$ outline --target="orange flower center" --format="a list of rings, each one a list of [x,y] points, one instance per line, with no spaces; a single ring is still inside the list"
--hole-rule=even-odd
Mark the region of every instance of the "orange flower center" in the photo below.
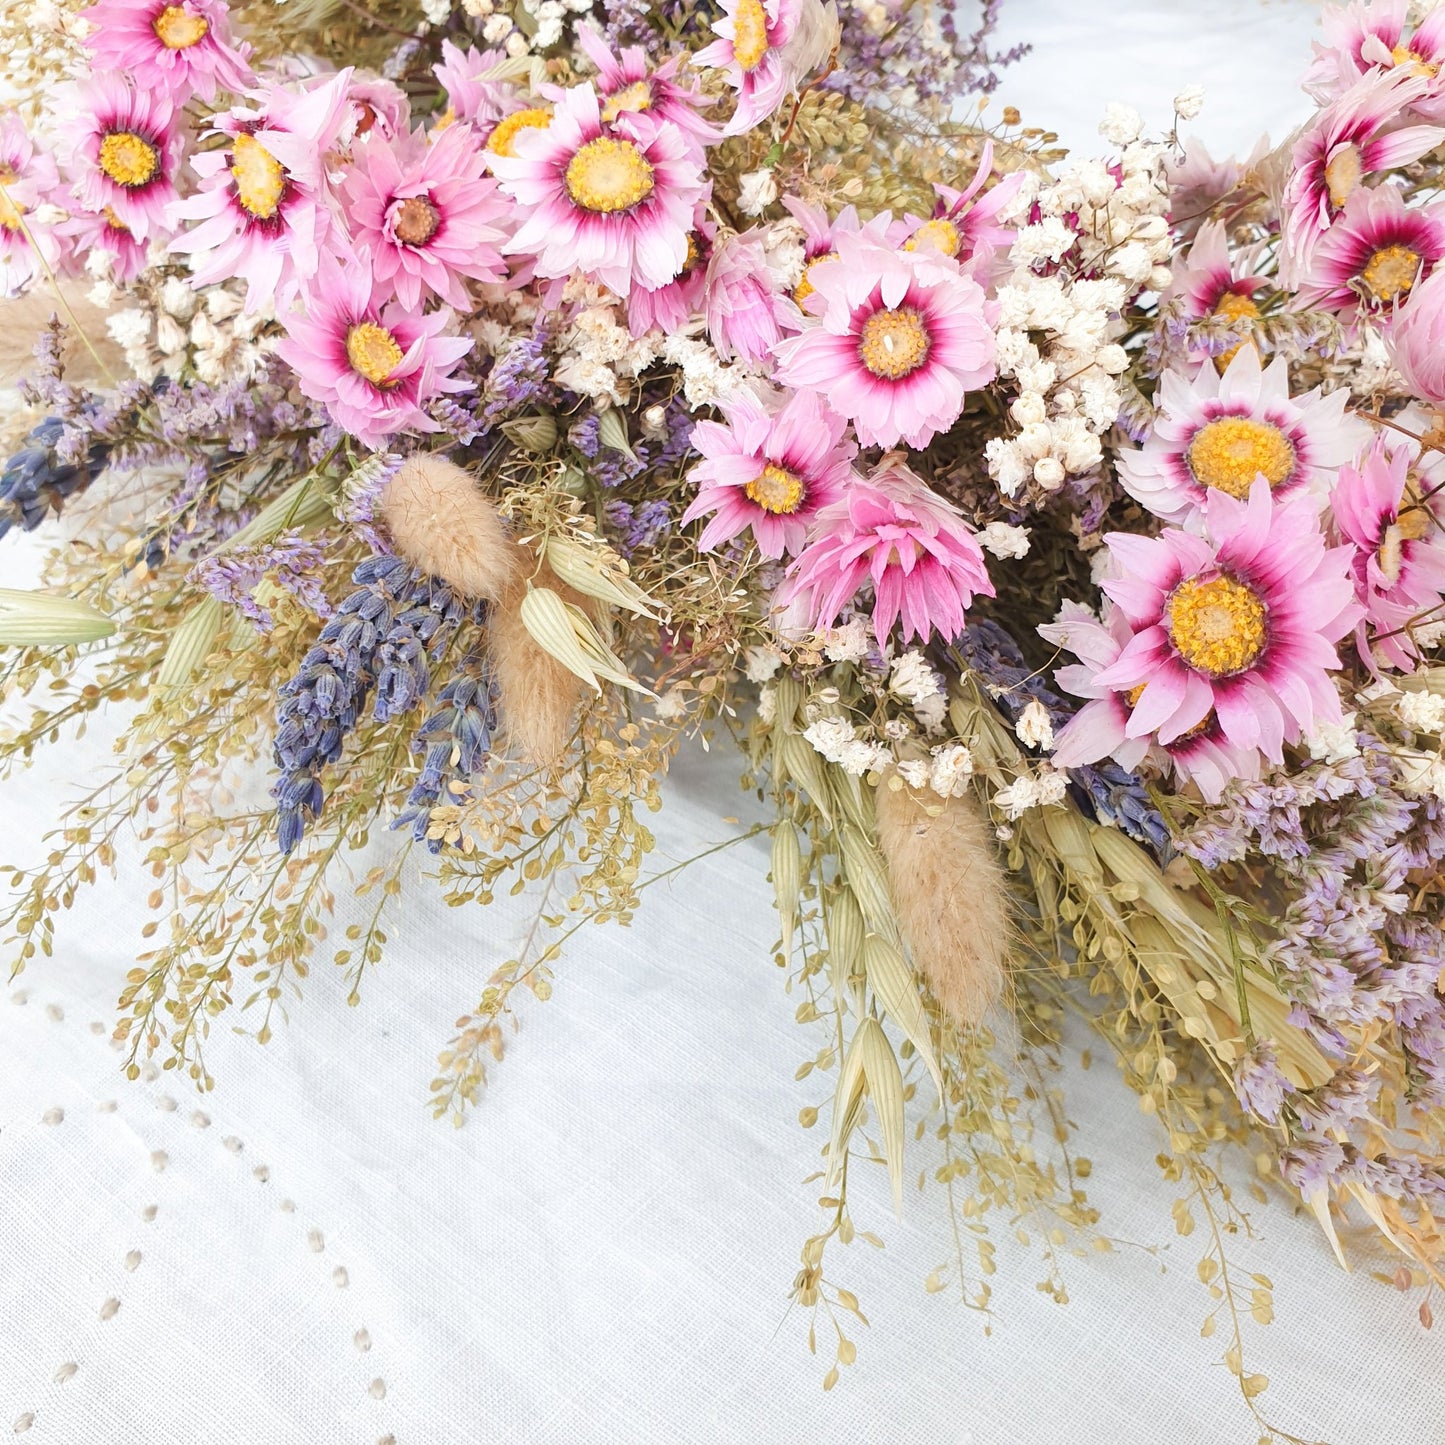
[[[860,331],[859,353],[864,366],[874,375],[882,379],[898,380],[908,376],[925,363],[931,350],[931,339],[921,314],[914,307],[882,308],[867,318]]]
[[[263,221],[277,215],[286,185],[286,171],[279,161],[255,138],[247,134],[240,134],[235,139],[232,148],[230,169],[239,203],[252,216]]]
[[[1418,53],[1401,42],[1391,49],[1391,57],[1394,67],[1404,66],[1415,74],[1434,78],[1439,73],[1439,66],[1427,61]]]
[[[740,0],[734,16],[734,39],[733,44],[734,58],[744,72],[750,72],[760,64],[769,49],[767,15],[761,0]]]
[[[348,331],[346,339],[346,351],[349,362],[356,372],[375,385],[384,387],[403,358],[403,351],[393,335],[388,329],[372,322],[363,322],[352,326]]]
[[[1397,243],[1375,250],[1359,272],[1360,280],[1377,302],[1389,304],[1407,295],[1414,285],[1421,263],[1421,256],[1409,247]]]
[[[1279,428],[1270,423],[1243,417],[1225,417],[1209,422],[1196,432],[1187,449],[1186,460],[1192,475],[1202,485],[1241,499],[1247,498],[1257,476],[1263,475],[1272,489],[1292,475],[1296,458],[1294,446]]]
[[[156,36],[167,49],[178,50],[189,48],[199,43],[207,34],[210,28],[208,20],[181,6],[169,5],[156,16],[152,28]]]
[[[160,172],[160,153],[152,143],[137,133],[129,131],[118,131],[107,134],[102,140],[99,153],[99,163],[101,171],[114,182],[128,189],[138,188],[152,182]]]
[[[514,113],[504,118],[494,127],[487,140],[486,149],[505,157],[515,157],[514,141],[519,132],[527,128],[548,129],[551,119],[551,112],[543,108],[529,108]]]
[[[804,499],[805,488],[800,478],[788,469],[769,463],[758,477],[747,483],[744,490],[747,496],[762,509],[773,514],[791,514],[797,511]]]
[[[569,196],[579,207],[598,214],[610,214],[630,209],[645,200],[654,190],[654,169],[636,145],[629,140],[604,136],[586,143],[574,154],[566,170],[565,183]]]
[[[416,247],[423,246],[434,237],[440,226],[440,212],[428,197],[416,196],[403,199],[397,211],[394,227],[396,238],[406,245]]]
[[[839,259],[836,250],[817,255],[806,263],[802,276],[793,292],[794,301],[800,304],[815,291],[815,286],[811,279],[811,273],[814,267],[830,261]]]
[[[1236,331],[1246,330],[1249,322],[1260,316],[1259,308],[1248,295],[1232,290],[1223,293],[1213,310],[1212,315],[1226,318],[1233,324]],[[1222,375],[1230,363],[1247,342],[1242,341],[1214,357],[1216,370]]]
[[[1265,647],[1267,610],[1264,600],[1250,586],[1231,577],[1222,575],[1205,580],[1188,579],[1177,584],[1165,605],[1169,637],[1183,660],[1196,670],[1217,678],[1235,675],[1248,669],[1259,657]]]

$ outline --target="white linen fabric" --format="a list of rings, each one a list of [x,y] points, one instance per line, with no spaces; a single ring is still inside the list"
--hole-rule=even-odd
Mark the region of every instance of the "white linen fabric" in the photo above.
[[[218,1027],[207,1056],[218,1085],[203,1098],[169,1074],[126,1083],[108,1038],[116,992],[140,940],[150,882],[132,853],[66,917],[56,950],[0,995],[0,1428],[51,1445],[469,1445],[473,1442],[949,1442],[953,1445],[1244,1445],[1259,1433],[1220,1360],[1225,1337],[1199,1338],[1208,1302],[1195,1274],[1203,1232],[1180,1239],[1154,1158],[1162,1140],[1110,1067],[1071,1065],[1063,1079],[1112,1253],[1060,1252],[1070,1303],[1060,1307],[1034,1288],[1045,1267],[1001,1219],[991,1318],[923,1284],[953,1253],[942,1191],[910,1191],[895,1222],[881,1171],[855,1171],[855,1218],[887,1239],[881,1253],[860,1242],[829,1254],[828,1277],[858,1293],[872,1326],[849,1325],[859,1359],[830,1394],[819,1388],[832,1353],[820,1320],[820,1358],[807,1354],[805,1315],[786,1306],[801,1242],[815,1227],[820,1128],[800,1129],[797,1109],[827,1103],[829,1075],[794,1083],[795,1067],[816,1049],[774,964],[765,838],[717,853],[650,890],[632,929],[586,929],[560,962],[553,1001],[530,1006],[465,1129],[432,1122],[424,1106],[435,1053],[525,928],[527,901],[453,911],[417,876],[355,1010],[325,955],[268,1047]],[[1198,79],[1212,90],[1199,130],[1225,149],[1302,118],[1284,84],[1302,64],[1314,12],[1308,4],[1221,0],[1199,9],[1143,1],[1007,0],[1007,37],[1036,44],[998,96],[1085,149],[1105,99],[1126,98],[1159,124],[1175,91]],[[1341,1273],[1311,1220],[1280,1199],[1251,1211],[1254,1236],[1230,1241],[1231,1263],[1274,1279],[1276,1324],[1247,1328],[1249,1368],[1271,1376],[1264,1413],[1302,1438],[1340,1445],[1445,1445],[1445,1359],[1409,1301],[1367,1275]],[[658,871],[742,830],[734,757],[685,758],[668,782],[652,868]],[[64,797],[109,760],[92,737],[55,750],[0,791],[4,861],[35,862]],[[6,540],[6,582],[21,581],[35,545]],[[910,1172],[930,1165],[926,1145],[914,1145]]]

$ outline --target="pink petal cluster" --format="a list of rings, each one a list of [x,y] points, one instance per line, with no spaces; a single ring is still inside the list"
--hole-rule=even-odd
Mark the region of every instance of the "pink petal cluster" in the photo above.
[[[1357,631],[1361,655],[1410,672],[1421,654],[1411,624],[1442,621],[1442,595],[1445,591],[1445,503],[1439,489],[1445,486],[1445,456],[1432,452],[1422,454],[1419,443],[1400,433],[1378,436],[1356,465],[1342,467],[1330,501],[1340,534],[1352,546],[1354,587],[1365,614]]]
[[[604,126],[597,94],[589,83],[564,91],[548,128],[525,128],[514,137],[515,156],[488,155],[492,170],[522,210],[522,221],[506,250],[535,259],[537,276],[559,279],[581,271],[625,298],[635,284],[655,290],[676,278],[686,265],[691,218],[705,188],[702,167],[686,134],[674,124],[634,112],[622,113],[613,125]]]
[[[1170,370],[1161,377],[1158,411],[1151,434],[1141,448],[1120,448],[1116,459],[1121,483],[1131,495],[1163,520],[1182,523],[1195,519],[1211,498],[1224,492],[1242,499],[1260,474],[1282,498],[1297,491],[1313,494],[1319,507],[1338,467],[1357,455],[1369,432],[1366,424],[1346,414],[1347,393],[1342,389],[1324,396],[1317,390],[1290,397],[1287,362],[1280,357],[1263,369],[1254,346],[1243,346],[1220,376],[1214,367],[1202,367],[1192,379]]]
[[[486,79],[488,74],[507,60],[505,53],[499,50],[462,50],[450,40],[443,40],[441,48],[443,60],[432,68],[447,96],[449,121],[474,122],[484,133],[506,115],[520,106],[514,88],[504,82]]]
[[[1223,315],[1237,320],[1257,314],[1258,309],[1253,299],[1260,289],[1268,286],[1267,278],[1253,273],[1262,258],[1262,247],[1249,247],[1235,257],[1231,256],[1226,227],[1221,222],[1211,221],[1200,226],[1192,244],[1172,269],[1173,279],[1161,302],[1181,320],[1193,323],[1215,315]],[[1202,361],[1207,357],[1198,354],[1192,359]]]
[[[196,193],[172,207],[171,220],[195,223],[171,242],[172,251],[190,256],[195,286],[237,278],[247,281],[247,307],[253,311],[269,301],[284,307],[317,272],[333,224],[325,158],[348,115],[349,69],[299,91],[272,84],[252,93],[253,105],[235,106],[213,118],[211,133],[229,138],[226,147],[195,152],[191,163],[201,182]]]
[[[358,144],[341,191],[353,241],[370,264],[379,287],[392,290],[404,306],[415,309],[426,295],[433,295],[464,311],[471,306],[462,278],[496,282],[505,275],[505,264],[495,246],[505,235],[499,222],[503,208],[474,129],[455,125],[441,132],[431,145],[410,136],[393,141],[374,133]]]
[[[1072,768],[1109,757],[1132,772],[1147,761],[1160,771],[1171,770],[1180,778],[1194,782],[1207,802],[1217,802],[1230,782],[1256,780],[1260,775],[1262,756],[1258,749],[1237,747],[1224,738],[1217,715],[1211,713],[1204,723],[1162,745],[1155,736],[1129,736],[1132,707],[1128,694],[1097,683],[1098,676],[1114,665],[1135,633],[1125,613],[1105,599],[1101,620],[1080,604],[1065,601],[1056,622],[1038,627],[1043,638],[1074,653],[1080,662],[1056,669],[1055,680],[1068,692],[1089,701],[1057,735],[1050,761],[1059,768]]]
[[[1091,685],[1128,695],[1132,702],[1124,737],[1151,739],[1166,747],[1213,718],[1229,746],[1258,750],[1274,763],[1282,762],[1282,745],[1342,720],[1339,696],[1330,674],[1341,666],[1334,646],[1361,618],[1350,571],[1351,548],[1326,546],[1314,500],[1304,495],[1277,499],[1260,478],[1245,502],[1224,494],[1212,494],[1204,507],[1203,535],[1167,527],[1156,537],[1114,532],[1106,537],[1116,571],[1100,583],[1134,630],[1115,661],[1095,674]]]
[[[723,360],[738,358],[757,364],[767,358],[787,330],[796,331],[803,321],[793,302],[784,293],[769,261],[762,231],[756,228],[744,233],[729,235],[714,244],[703,287],[703,308],[708,334]]]
[[[778,380],[785,385],[821,390],[833,408],[852,421],[861,442],[891,448],[901,440],[920,448],[952,426],[962,412],[967,391],[986,385],[995,375],[995,344],[988,301],[978,283],[945,258],[927,252],[895,253],[863,233],[837,236],[839,264],[820,265],[810,273],[822,308],[821,321],[776,348]]]
[[[367,268],[354,258],[339,261],[328,255],[302,298],[302,306],[285,317],[287,334],[277,346],[278,355],[292,368],[303,393],[326,406],[335,423],[369,446],[380,446],[387,437],[401,431],[432,432],[440,429],[422,408],[435,396],[464,389],[468,385],[451,374],[473,344],[470,338],[442,335],[453,314],[444,309],[426,314],[376,293]]]
[[[685,523],[713,514],[697,545],[706,552],[750,529],[763,556],[774,559],[798,552],[819,513],[842,498],[851,478],[857,447],[846,435],[846,423],[811,392],[795,392],[785,399],[774,394],[765,402],[744,391],[721,405],[726,423],[701,421],[692,429],[691,446],[704,458],[688,474],[700,490],[682,518]]]
[[[991,139],[984,143],[975,175],[963,191],[936,182],[933,188],[938,198],[930,218],[925,220],[908,215],[891,237],[906,250],[932,251],[963,263],[976,260],[985,273],[1000,270],[1016,229],[997,220],[1022,185],[1025,174],[1020,170],[1000,179],[989,191],[982,190],[992,174],[994,151]]]
[[[48,152],[36,146],[19,114],[12,112],[0,115],[0,249],[0,297],[11,299],[44,275],[46,268],[58,269],[63,257],[62,231],[36,219],[35,209],[54,198],[59,188],[57,166]]]
[[[94,28],[84,43],[97,69],[124,73],[142,92],[163,94],[180,107],[194,94],[211,103],[220,89],[240,93],[253,83],[247,44],[233,42],[229,27],[229,12],[224,0],[99,0],[78,14]]]
[[[896,621],[901,621],[904,641],[936,634],[947,641],[957,637],[964,627],[966,610],[977,595],[994,596],[981,547],[964,518],[895,455],[886,456],[868,480],[852,479],[841,498],[818,515],[811,538],[792,565],[776,600],[782,607],[800,607],[816,631],[831,625],[862,588],[871,583],[874,595],[872,625],[876,637],[883,642]]]
[[[1413,289],[1407,302],[1397,313],[1384,338],[1392,364],[1418,398],[1445,407],[1445,272],[1438,271]]]
[[[681,84],[676,77],[682,61],[680,54],[654,67],[642,46],[627,46],[615,54],[592,24],[578,24],[574,33],[579,46],[598,69],[592,83],[602,104],[603,120],[609,123],[625,113],[644,113],[677,126],[691,140],[697,155],[720,139],[719,129],[700,114],[700,110],[713,102],[699,90]]]
[[[653,328],[668,334],[679,334],[690,320],[703,311],[707,274],[712,255],[717,226],[706,218],[706,197],[711,187],[694,212],[693,228],[689,234],[687,255],[683,268],[673,280],[658,288],[634,287],[627,296],[628,328],[634,337],[641,337]]]
[[[738,94],[735,112],[723,129],[724,136],[739,135],[754,128],[778,110],[786,96],[796,87],[800,75],[787,54],[804,9],[805,0],[721,0],[722,16],[712,24],[718,39],[699,50],[694,58],[696,65],[722,69]]]
[[[1445,105],[1445,80],[1439,73],[1445,62],[1445,15],[1432,10],[1407,37],[1408,0],[1355,0],[1347,6],[1325,5],[1321,22],[1325,43],[1314,43],[1315,58],[1301,81],[1305,90],[1322,104],[1331,101],[1368,73],[1397,70],[1426,77],[1432,83],[1413,108],[1436,119]]]

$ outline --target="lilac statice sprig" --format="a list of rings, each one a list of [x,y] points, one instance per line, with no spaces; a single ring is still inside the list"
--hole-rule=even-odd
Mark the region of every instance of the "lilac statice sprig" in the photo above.
[[[327,619],[334,612],[321,580],[326,564],[325,547],[293,530],[262,543],[217,551],[203,559],[192,570],[188,578],[224,604],[238,609],[261,634],[269,633],[276,623],[273,614],[263,599],[262,584],[266,582],[288,594],[317,617]]]

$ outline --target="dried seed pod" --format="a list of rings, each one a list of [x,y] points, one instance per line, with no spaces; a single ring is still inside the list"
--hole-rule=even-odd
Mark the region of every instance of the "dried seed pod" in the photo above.
[[[892,785],[892,778],[878,788],[875,799],[877,829],[900,933],[914,962],[938,1002],[953,1020],[962,1024],[976,1023],[1005,990],[1005,960],[1010,924],[1007,888],[984,814],[971,794],[946,800]]]

